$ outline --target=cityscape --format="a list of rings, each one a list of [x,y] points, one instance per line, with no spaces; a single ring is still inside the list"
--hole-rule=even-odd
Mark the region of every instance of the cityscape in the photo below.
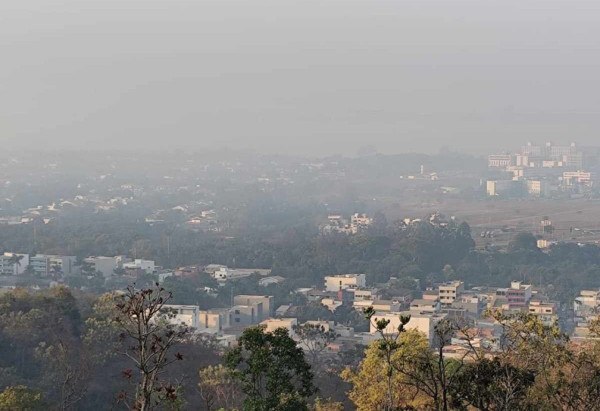
[[[511,0],[351,0],[347,1],[269,0],[237,1],[213,0],[0,0],[0,408],[5,411],[600,411],[600,139],[600,52],[600,3],[586,0],[519,1]]]

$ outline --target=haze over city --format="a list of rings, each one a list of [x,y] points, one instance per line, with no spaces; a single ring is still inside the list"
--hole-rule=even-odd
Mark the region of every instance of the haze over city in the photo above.
[[[0,0],[0,410],[239,411],[425,411],[522,410],[600,411],[600,1],[573,0]]]
[[[264,152],[320,155],[355,154],[359,146],[374,145],[382,152],[436,152],[443,146],[476,154],[517,146],[524,141],[576,141],[582,145],[594,144],[600,131],[600,86],[598,80],[600,26],[598,22],[599,2],[577,0],[539,1],[271,1],[93,0],[81,1],[5,0],[0,3],[0,142],[15,148],[198,148],[215,147],[248,148]]]

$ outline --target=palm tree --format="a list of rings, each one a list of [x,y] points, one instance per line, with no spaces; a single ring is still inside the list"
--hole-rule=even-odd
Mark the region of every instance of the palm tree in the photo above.
[[[19,255],[14,253],[10,256],[9,261],[9,262],[15,266],[16,270],[15,269],[15,274],[18,274],[20,266],[21,266],[21,261],[24,257],[24,255]]]

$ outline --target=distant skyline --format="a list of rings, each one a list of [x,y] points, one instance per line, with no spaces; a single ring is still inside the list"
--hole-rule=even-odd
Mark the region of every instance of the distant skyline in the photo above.
[[[0,145],[13,148],[144,149],[231,147],[273,153],[310,155],[355,154],[360,147],[372,145],[381,153],[421,152],[436,153],[442,147],[477,154],[514,149],[529,141],[594,145],[600,134],[600,23],[600,2],[577,0],[491,0],[487,1],[457,0],[252,0],[119,0],[4,0],[0,4]]]

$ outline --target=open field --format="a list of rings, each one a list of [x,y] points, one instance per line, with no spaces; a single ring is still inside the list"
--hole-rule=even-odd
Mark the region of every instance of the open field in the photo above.
[[[428,203],[417,203],[409,201],[399,201],[399,206],[385,212],[393,218],[410,217],[422,217],[434,212],[439,212],[448,216],[454,216],[458,219],[467,221],[472,228],[474,237],[479,244],[492,242],[500,245],[507,242],[516,232],[527,231],[537,234],[542,234],[540,222],[545,215],[551,220],[555,230],[554,234],[543,236],[549,240],[577,241],[585,243],[600,242],[600,200],[577,199],[571,200],[556,200],[538,199],[516,200],[474,200],[470,201],[451,199]],[[494,231],[494,239],[480,239],[480,232]]]

